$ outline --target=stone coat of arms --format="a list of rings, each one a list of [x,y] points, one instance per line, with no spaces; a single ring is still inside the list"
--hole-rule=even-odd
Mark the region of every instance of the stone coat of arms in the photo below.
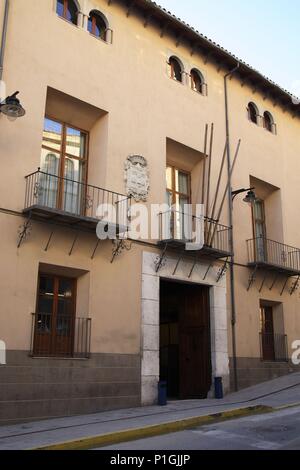
[[[149,193],[150,185],[149,172],[147,160],[143,156],[137,155],[131,155],[126,159],[125,166],[125,178],[127,195],[133,197],[136,202],[146,201]]]

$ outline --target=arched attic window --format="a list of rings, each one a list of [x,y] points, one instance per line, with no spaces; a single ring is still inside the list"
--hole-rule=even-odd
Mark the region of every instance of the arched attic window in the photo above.
[[[256,124],[258,124],[258,122],[259,112],[257,107],[254,103],[250,102],[248,105],[248,117],[250,121]]]
[[[92,10],[90,13],[88,21],[88,31],[93,35],[105,41],[107,41],[107,37],[108,23],[106,19],[103,14],[96,10]]]
[[[169,58],[170,72],[170,77],[174,80],[182,83],[183,81],[183,67],[179,59],[174,56],[173,56]]]
[[[191,76],[191,89],[201,94],[206,94],[206,86],[203,75],[202,74],[199,70],[195,69],[192,69],[191,72],[190,76]]]
[[[272,116],[270,112],[266,111],[263,116],[263,125],[266,130],[270,132],[275,134],[276,132],[276,127],[273,116]]]
[[[79,6],[77,2],[73,0],[57,0],[57,6],[56,10],[58,15],[63,18],[72,23],[75,25],[77,25],[79,9]]]

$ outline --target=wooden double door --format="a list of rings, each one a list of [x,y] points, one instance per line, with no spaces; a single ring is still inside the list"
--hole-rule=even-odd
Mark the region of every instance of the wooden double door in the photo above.
[[[162,281],[161,286],[160,314],[161,318],[160,367],[160,378],[167,381],[169,396],[182,399],[206,398],[211,386],[211,377],[212,373],[211,362],[210,317],[209,294],[209,287],[189,284],[182,284]]]
[[[35,317],[33,349],[33,354],[39,356],[69,357],[73,355],[75,323],[76,297],[76,280],[53,275],[41,274],[39,278],[38,286],[37,303]]]

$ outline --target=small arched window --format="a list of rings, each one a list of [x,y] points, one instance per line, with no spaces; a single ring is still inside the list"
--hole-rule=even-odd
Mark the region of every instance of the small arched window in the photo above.
[[[253,103],[249,103],[248,106],[248,114],[249,120],[256,124],[258,124],[258,118],[259,114],[257,106]]]
[[[183,79],[183,68],[180,62],[177,58],[173,56],[169,59],[170,71],[171,78],[174,80],[182,83]]]
[[[266,130],[270,132],[274,133],[274,129],[275,125],[274,124],[274,120],[271,114],[272,113],[270,113],[266,111],[263,116],[263,125]]]
[[[204,89],[205,85],[204,78],[200,71],[196,69],[192,69],[191,72],[191,86],[193,90],[199,93],[204,94]]]
[[[93,35],[105,41],[107,40],[106,35],[108,27],[107,21],[106,21],[101,13],[95,10],[92,10],[89,17],[88,22],[88,31]]]
[[[58,15],[63,18],[67,20],[75,25],[77,25],[79,9],[78,10],[77,3],[73,0],[57,0],[57,8],[56,10]]]

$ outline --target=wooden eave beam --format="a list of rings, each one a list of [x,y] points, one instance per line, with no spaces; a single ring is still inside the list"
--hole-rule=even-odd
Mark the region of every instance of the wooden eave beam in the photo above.
[[[182,41],[182,40],[185,36],[185,32],[183,31],[180,32],[180,33],[176,35],[176,48],[178,48]]]
[[[129,17],[136,3],[136,1],[134,0],[130,0],[132,1],[128,1],[127,4],[127,10],[126,14],[127,18]]]
[[[153,10],[149,10],[148,12],[145,12],[144,17],[144,27],[145,29],[148,25],[150,21],[154,16],[154,14]]]
[[[170,25],[170,21],[166,21],[166,22],[161,23],[160,33],[160,37],[163,38],[168,29],[169,25]]]

